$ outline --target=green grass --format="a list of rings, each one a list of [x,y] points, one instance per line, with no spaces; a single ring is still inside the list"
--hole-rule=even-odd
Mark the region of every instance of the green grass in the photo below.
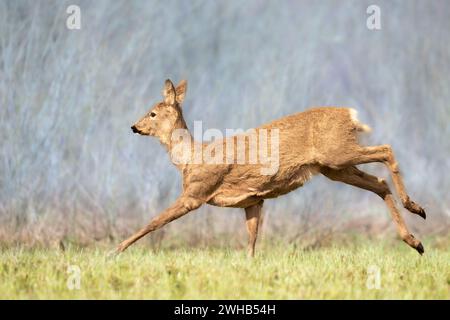
[[[356,245],[303,250],[291,245],[267,245],[260,247],[256,259],[248,259],[242,250],[218,248],[204,249],[163,249],[156,251],[140,246],[133,247],[120,256],[112,259],[106,257],[106,249],[83,249],[71,247],[63,251],[44,249],[27,249],[18,247],[2,249],[0,253],[0,299],[85,299],[232,299],[411,299],[449,299],[450,277],[449,269],[450,251],[443,249],[429,248],[423,258],[402,243],[379,242],[375,241],[361,241]],[[381,287],[369,289],[367,283],[371,265],[380,270]],[[69,266],[78,266],[81,273],[80,288],[71,290],[67,286],[74,274],[69,271]]]

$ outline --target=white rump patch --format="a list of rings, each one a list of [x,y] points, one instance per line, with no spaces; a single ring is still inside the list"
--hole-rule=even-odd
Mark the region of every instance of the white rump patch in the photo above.
[[[356,110],[352,108],[347,109],[349,110],[351,120],[356,127],[358,131],[365,132],[370,133],[372,130],[368,125],[364,124],[359,121],[357,116],[358,114],[357,110]]]

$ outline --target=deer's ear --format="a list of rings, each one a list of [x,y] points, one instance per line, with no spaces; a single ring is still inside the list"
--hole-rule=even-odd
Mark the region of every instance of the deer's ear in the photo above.
[[[164,103],[170,105],[171,105],[175,104],[176,94],[176,92],[173,84],[168,78],[165,82],[165,85],[163,91]]]
[[[184,100],[186,94],[187,88],[187,82],[186,80],[182,80],[178,85],[175,90],[176,90],[176,99],[177,103],[181,104]]]

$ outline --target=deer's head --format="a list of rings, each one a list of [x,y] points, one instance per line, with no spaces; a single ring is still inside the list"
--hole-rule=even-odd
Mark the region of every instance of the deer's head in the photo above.
[[[163,91],[163,101],[155,104],[150,110],[150,111],[134,124],[131,128],[134,133],[158,137],[162,143],[169,144],[172,132],[176,129],[187,128],[182,114],[181,105],[184,99],[187,87],[187,82],[183,79],[176,88],[169,79],[165,81],[165,85]]]

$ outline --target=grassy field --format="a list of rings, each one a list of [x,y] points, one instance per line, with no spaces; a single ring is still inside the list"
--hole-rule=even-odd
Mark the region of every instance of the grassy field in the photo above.
[[[247,258],[243,250],[219,248],[201,249],[163,249],[156,251],[138,245],[117,258],[108,258],[106,249],[85,249],[70,247],[63,251],[44,249],[27,249],[19,247],[2,249],[0,255],[0,299],[15,299],[59,299],[99,299],[229,299],[406,299],[449,299],[450,277],[450,253],[448,248],[429,248],[423,258],[400,242],[382,242],[371,240],[352,245],[304,250],[292,245],[263,245],[254,260]]]

